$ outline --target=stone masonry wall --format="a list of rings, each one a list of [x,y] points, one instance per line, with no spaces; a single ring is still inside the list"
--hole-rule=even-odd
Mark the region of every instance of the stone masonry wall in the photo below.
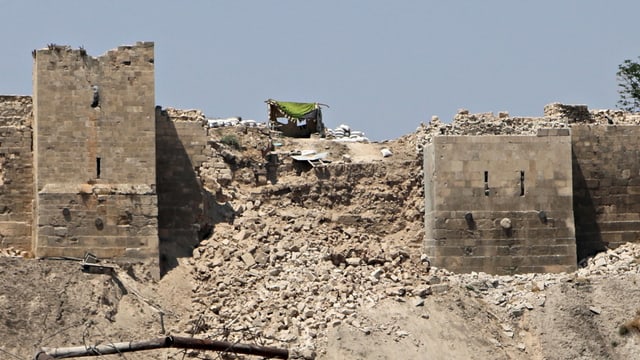
[[[626,242],[638,242],[640,238],[640,157],[640,127],[636,126],[615,125],[603,126],[581,124],[572,126],[573,165],[574,179],[574,209],[576,221],[576,235],[578,247],[578,260],[608,248],[614,248]]]
[[[33,174],[33,165],[31,149],[32,143],[32,100],[30,96],[0,96],[0,248],[12,247],[17,250],[29,252],[32,250],[32,238]]]
[[[207,232],[206,214],[208,195],[203,189],[196,171],[206,159],[205,151],[207,143],[207,135],[204,114],[199,111],[184,111],[173,109],[162,110],[157,106],[156,111],[156,127],[157,131],[156,144],[158,150],[157,163],[157,184],[159,213],[158,217],[161,260],[161,266],[164,271],[174,266],[176,257],[182,257],[191,256],[193,248],[198,245],[203,234]]]
[[[133,46],[122,46],[97,58],[88,56],[84,50],[54,45],[34,53],[34,157],[36,202],[35,251],[37,257],[56,256],[82,256],[87,250],[101,257],[140,257],[157,261],[158,251],[156,177],[154,63],[154,43],[138,43]]]
[[[436,136],[425,150],[425,249],[434,265],[458,272],[481,271],[492,273],[550,272],[571,271],[576,267],[576,253],[572,204],[572,173],[568,165],[571,161],[569,129],[542,129],[537,136]]]

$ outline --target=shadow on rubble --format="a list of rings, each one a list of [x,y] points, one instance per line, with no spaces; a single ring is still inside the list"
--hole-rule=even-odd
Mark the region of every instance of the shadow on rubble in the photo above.
[[[593,198],[583,171],[575,155],[572,152],[573,174],[573,203],[575,227],[576,244],[577,258],[578,262],[599,252],[607,250],[607,244],[602,238],[600,228],[597,221],[597,208]]]

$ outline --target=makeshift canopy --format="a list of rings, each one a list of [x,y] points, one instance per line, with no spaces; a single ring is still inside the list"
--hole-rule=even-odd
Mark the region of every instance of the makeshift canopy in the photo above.
[[[310,103],[288,102],[283,102],[272,100],[272,104],[278,107],[281,112],[288,118],[298,119],[303,118],[308,114],[316,110],[319,106],[315,103]]]
[[[281,131],[285,136],[298,137],[308,137],[313,133],[319,133],[322,137],[324,134],[324,125],[322,122],[321,106],[325,104],[313,103],[287,102],[270,99],[265,102],[268,104],[270,125],[275,129]],[[285,118],[289,121],[285,124],[278,122],[277,118]]]

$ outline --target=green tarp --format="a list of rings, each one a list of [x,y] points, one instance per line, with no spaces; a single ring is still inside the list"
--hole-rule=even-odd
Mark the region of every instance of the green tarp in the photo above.
[[[316,103],[309,103],[287,102],[273,101],[280,109],[284,113],[289,117],[297,119],[302,118],[306,114],[316,109]]]

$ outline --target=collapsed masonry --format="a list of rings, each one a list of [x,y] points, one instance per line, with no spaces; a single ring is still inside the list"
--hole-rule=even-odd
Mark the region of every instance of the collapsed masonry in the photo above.
[[[211,227],[235,211],[217,203],[212,194],[203,187],[198,173],[213,150],[207,144],[206,120],[201,112],[164,109],[155,106],[153,43],[142,43],[121,47],[95,59],[83,51],[55,45],[34,52],[34,96],[0,96],[0,245],[32,252],[38,257],[62,256],[81,257],[87,250],[101,257],[146,260],[170,268],[179,256],[190,256],[193,248],[211,231]],[[547,105],[544,118],[527,118],[460,112],[450,125],[434,120],[416,132],[416,146],[425,156],[425,249],[433,264],[457,271],[482,271],[496,273],[563,271],[574,269],[577,261],[605,248],[637,240],[640,227],[640,168],[638,164],[640,116],[614,111],[588,111],[587,106]]]
[[[421,130],[424,134],[419,146],[424,151],[425,191],[425,249],[433,264],[458,272],[481,271],[492,273],[554,272],[575,270],[578,261],[607,248],[614,248],[626,242],[638,241],[640,234],[640,144],[637,140],[640,135],[640,116],[619,111],[589,111],[586,106],[552,104],[545,107],[545,116],[538,118],[512,118],[506,113],[494,114],[471,114],[462,110],[451,124],[444,124],[435,119]]]

